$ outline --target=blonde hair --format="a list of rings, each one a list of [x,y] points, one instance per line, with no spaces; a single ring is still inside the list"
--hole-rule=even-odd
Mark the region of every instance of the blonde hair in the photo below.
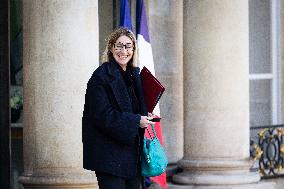
[[[105,50],[102,55],[101,59],[102,63],[108,62],[114,59],[111,50],[113,46],[119,37],[124,36],[125,36],[129,37],[132,41],[134,46],[133,51],[133,56],[131,60],[129,61],[128,65],[132,67],[136,67],[138,66],[137,59],[138,58],[137,43],[135,36],[132,31],[131,31],[128,29],[123,27],[119,27],[112,32],[107,39],[107,44]]]

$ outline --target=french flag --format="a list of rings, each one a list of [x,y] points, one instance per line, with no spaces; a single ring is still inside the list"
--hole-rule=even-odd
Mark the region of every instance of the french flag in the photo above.
[[[152,48],[150,43],[150,39],[149,34],[147,21],[146,12],[143,0],[137,0],[136,9],[136,27],[137,33],[138,53],[138,63],[141,70],[144,66],[155,76],[154,61],[153,62]],[[159,116],[160,112],[159,105],[157,105],[154,110],[153,113]]]
[[[136,29],[137,33],[138,53],[138,63],[141,70],[144,66],[148,68],[151,73],[155,76],[154,61],[153,62],[152,48],[150,42],[149,32],[148,27],[147,21],[146,12],[143,0],[137,0],[136,7]],[[163,175],[149,178],[152,179],[150,180],[160,185],[163,189],[167,189],[166,177],[166,173],[161,174]],[[155,128],[157,135],[157,136],[161,143],[162,145],[162,131],[160,122],[155,123]],[[160,117],[160,113],[159,104],[157,104],[153,112],[153,113],[159,117]],[[149,137],[147,132],[145,133],[146,137]],[[151,130],[149,126],[148,128],[150,130]]]
[[[119,25],[123,27],[128,28],[129,30],[133,31],[132,28],[131,16],[129,7],[128,0],[121,0],[120,3],[120,23]]]

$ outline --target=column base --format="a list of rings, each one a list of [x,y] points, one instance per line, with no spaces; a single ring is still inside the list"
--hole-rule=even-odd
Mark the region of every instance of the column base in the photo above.
[[[256,183],[260,180],[259,175],[257,172],[246,172],[236,173],[234,174],[226,172],[227,173],[219,173],[213,174],[209,172],[197,173],[183,172],[173,176],[173,180],[174,182],[179,184],[206,185],[228,185],[243,184],[247,184]]]
[[[249,184],[239,185],[241,184],[235,185],[212,185],[208,186],[204,185],[180,185],[169,183],[168,184],[168,189],[275,189],[275,183],[271,182],[266,182],[262,181],[254,184]]]
[[[25,174],[19,178],[19,182],[22,184],[25,189],[74,189],[98,189],[97,179],[96,178],[95,173],[89,172],[85,172],[71,173],[65,172],[67,173],[53,174],[35,174],[29,175]]]
[[[247,160],[235,160],[213,159],[183,159],[178,162],[178,166],[183,169],[183,172],[177,174],[173,176],[173,182],[178,184],[185,185],[233,185],[252,184],[260,182],[260,175],[256,172],[250,172],[249,170],[251,166],[251,162]]]

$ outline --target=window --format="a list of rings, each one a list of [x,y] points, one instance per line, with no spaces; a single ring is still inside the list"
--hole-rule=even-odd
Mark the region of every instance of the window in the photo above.
[[[250,73],[249,77],[250,83],[250,123],[251,127],[258,126],[262,126],[274,124],[279,124],[281,119],[280,90],[280,37],[280,0],[249,0],[249,42],[250,62],[249,69]]]

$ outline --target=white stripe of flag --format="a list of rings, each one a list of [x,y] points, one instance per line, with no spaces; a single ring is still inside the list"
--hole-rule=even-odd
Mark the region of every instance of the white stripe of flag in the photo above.
[[[150,42],[148,27],[147,22],[146,14],[144,5],[143,0],[141,1],[137,1],[136,19],[137,29],[137,33],[138,53],[138,63],[141,70],[144,66],[155,76],[154,61],[153,62],[152,48]],[[155,108],[153,112],[155,115],[160,116],[160,114],[159,103],[158,103]]]

